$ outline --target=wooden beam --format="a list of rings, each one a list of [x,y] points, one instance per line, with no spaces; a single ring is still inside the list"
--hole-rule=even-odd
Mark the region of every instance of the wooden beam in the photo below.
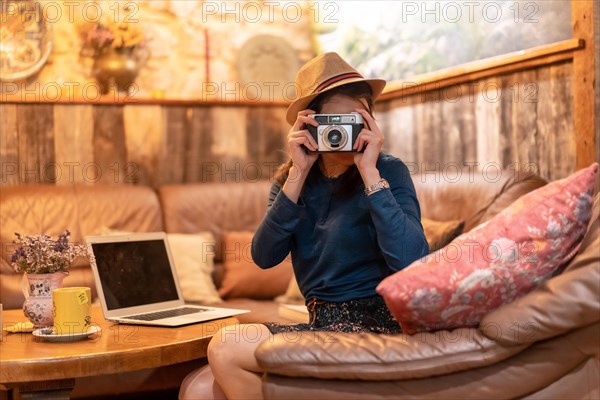
[[[598,62],[595,52],[594,21],[594,0],[578,0],[572,2],[573,36],[585,40],[585,46],[583,50],[575,53],[573,60],[573,81],[572,85],[574,122],[576,150],[576,169],[583,168],[598,160],[597,139],[595,131],[595,120],[600,117],[595,106],[596,80],[596,70]]]
[[[575,53],[584,47],[584,41],[579,39],[567,40],[485,59],[471,62],[429,73],[418,75],[405,80],[392,82],[387,85],[385,90],[378,100],[387,100],[412,94],[441,89],[453,85],[467,83],[471,83],[476,80],[512,73],[522,70],[534,68],[545,65],[557,63],[573,59]]]
[[[193,107],[197,106],[214,107],[287,107],[289,102],[282,100],[275,100],[271,101],[265,100],[221,100],[185,99],[166,99],[144,98],[131,97],[124,94],[118,95],[107,95],[96,97],[88,97],[62,96],[55,100],[48,100],[39,95],[28,95],[20,93],[13,94],[9,92],[5,93],[0,93],[0,104],[20,104],[24,103],[45,104],[63,104],[108,105],[155,105],[181,107]]]

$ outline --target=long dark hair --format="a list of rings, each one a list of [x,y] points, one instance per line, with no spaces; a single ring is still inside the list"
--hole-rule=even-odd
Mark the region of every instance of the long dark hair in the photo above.
[[[372,115],[373,107],[373,100],[372,91],[369,85],[365,82],[357,82],[344,85],[330,90],[318,96],[309,103],[307,109],[311,109],[317,113],[321,112],[323,106],[329,99],[335,95],[342,95],[366,101],[367,107],[367,111]],[[356,191],[361,184],[361,178],[356,165],[351,165],[348,170],[343,173],[334,189],[334,195],[344,198],[349,196]],[[283,186],[293,163],[291,159],[279,167],[275,172],[274,179]],[[313,166],[307,179],[307,183],[315,181],[318,167],[317,162]]]

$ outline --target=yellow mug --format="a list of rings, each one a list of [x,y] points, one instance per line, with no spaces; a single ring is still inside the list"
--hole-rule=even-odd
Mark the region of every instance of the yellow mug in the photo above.
[[[88,287],[66,287],[52,290],[54,317],[54,333],[71,335],[85,333],[91,327],[91,289]]]

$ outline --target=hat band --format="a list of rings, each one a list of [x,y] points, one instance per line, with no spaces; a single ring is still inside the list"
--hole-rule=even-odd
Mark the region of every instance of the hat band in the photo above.
[[[332,77],[323,82],[319,85],[313,90],[312,94],[318,93],[322,91],[328,87],[342,80],[352,78],[356,78],[365,79],[359,73],[355,72],[348,72],[350,73],[345,73],[338,75]]]

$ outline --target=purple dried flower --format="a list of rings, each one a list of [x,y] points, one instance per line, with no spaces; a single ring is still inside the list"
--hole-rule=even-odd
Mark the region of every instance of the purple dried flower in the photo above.
[[[15,263],[18,259],[24,255],[24,252],[22,248],[20,247],[18,248],[17,248],[11,257],[11,263]]]
[[[48,235],[27,236],[23,237],[19,234],[15,233],[17,239],[13,242],[18,246],[11,258],[11,263],[16,272],[37,273],[48,273],[67,270],[76,257],[86,257],[86,251],[85,246],[80,244],[70,244],[68,240],[70,233],[68,230],[63,234],[59,235],[58,239],[55,241]]]
[[[59,235],[58,239],[55,246],[55,251],[60,252],[62,252],[69,249],[68,237],[70,236],[70,232],[66,230],[66,233]]]

